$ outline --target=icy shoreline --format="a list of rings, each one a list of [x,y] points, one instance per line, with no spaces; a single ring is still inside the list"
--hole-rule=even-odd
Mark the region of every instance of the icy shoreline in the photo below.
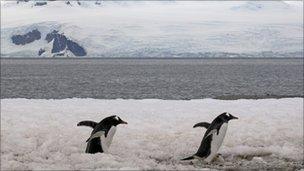
[[[56,169],[138,169],[193,169],[214,168],[218,169],[229,168],[264,168],[297,169],[303,168],[303,98],[264,99],[254,100],[247,99],[233,100],[218,100],[212,99],[190,100],[159,100],[155,99],[135,100],[123,100],[75,99],[51,100],[13,99],[1,99],[1,169],[34,169],[38,170],[45,169],[51,170]],[[223,112],[230,112],[241,119],[230,123],[226,137],[220,151],[225,161],[207,165],[198,162],[188,163],[179,162],[180,159],[194,153],[198,146],[205,130],[200,128],[192,129],[193,124],[203,121],[209,122],[216,116]],[[106,116],[116,114],[130,123],[128,125],[119,127],[113,141],[109,154],[103,154],[89,155],[84,153],[86,139],[90,132],[90,128],[76,126],[78,121],[90,119],[98,121]]]

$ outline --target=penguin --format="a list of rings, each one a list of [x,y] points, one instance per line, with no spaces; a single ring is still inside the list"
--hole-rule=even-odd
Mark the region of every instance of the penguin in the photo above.
[[[102,120],[98,123],[97,123],[93,121],[82,121],[77,124],[77,126],[88,126],[94,129],[92,131],[90,136],[87,140],[86,143],[87,141],[86,153],[90,153],[92,154],[100,152],[100,153],[107,152],[111,144],[114,134],[115,134],[117,125],[122,124],[128,124],[119,117],[115,115],[114,115],[107,117]]]
[[[197,152],[193,155],[189,157],[183,159],[181,160],[201,159],[209,163],[217,156],[217,153],[222,143],[226,133],[228,125],[228,121],[232,120],[233,119],[239,119],[229,113],[226,112],[221,114],[214,119],[211,124],[206,122],[201,122],[194,125],[193,128],[199,127],[203,127],[207,129],[202,140],[199,148]]]

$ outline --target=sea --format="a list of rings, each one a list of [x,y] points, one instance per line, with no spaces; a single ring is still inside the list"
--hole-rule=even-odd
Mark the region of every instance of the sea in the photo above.
[[[83,98],[106,99],[156,99],[181,100],[210,98],[219,99],[250,99],[273,98],[296,97],[303,97],[303,58],[269,58],[265,59],[261,58],[247,59],[225,58],[209,59],[176,59],[172,58],[158,59],[130,59],[62,58],[25,59],[21,58],[1,58],[1,99],[12,98],[45,99]]]

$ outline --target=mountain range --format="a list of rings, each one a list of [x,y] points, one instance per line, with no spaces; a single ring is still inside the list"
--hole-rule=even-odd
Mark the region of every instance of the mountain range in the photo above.
[[[53,0],[41,1],[18,0],[16,1],[1,1],[1,57],[137,57],[141,58],[150,57],[197,57],[201,58],[206,57],[303,57],[303,1],[296,1],[217,1],[213,2],[209,1],[103,1],[99,0],[89,1],[57,1]]]

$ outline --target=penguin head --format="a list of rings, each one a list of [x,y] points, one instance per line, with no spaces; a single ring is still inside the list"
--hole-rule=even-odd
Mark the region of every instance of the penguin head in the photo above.
[[[227,121],[234,119],[238,119],[238,118],[227,112],[221,114],[223,119]]]
[[[121,118],[115,115],[111,115],[113,116],[110,116],[104,119],[103,121],[107,122],[107,124],[111,125],[116,126],[120,124],[127,124],[127,122],[122,120]]]

